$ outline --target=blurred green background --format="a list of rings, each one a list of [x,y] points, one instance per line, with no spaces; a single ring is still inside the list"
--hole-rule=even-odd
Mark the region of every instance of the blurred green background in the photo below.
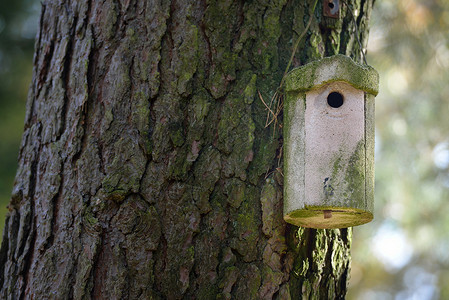
[[[449,1],[437,0],[409,0],[383,1],[377,0],[371,21],[371,28],[367,61],[378,70],[381,76],[380,93],[376,99],[376,209],[374,221],[366,225],[354,228],[352,269],[348,299],[420,299],[449,299],[449,83]],[[12,187],[23,124],[26,98],[31,78],[33,47],[39,16],[40,2],[33,0],[0,1],[0,229],[3,230],[4,216]]]
[[[449,79],[449,1],[437,0],[400,0],[396,1],[376,1],[371,26],[368,49],[368,62],[379,71],[381,80],[380,92],[376,99],[376,169],[375,220],[370,224],[354,228],[351,277],[348,299],[420,299],[449,299]]]
[[[34,40],[36,35],[40,10],[40,2],[35,0],[16,0],[12,1],[0,0],[0,229],[3,233],[4,216],[7,211],[6,207],[9,201],[17,165],[17,157],[23,128],[26,100],[31,79]]]

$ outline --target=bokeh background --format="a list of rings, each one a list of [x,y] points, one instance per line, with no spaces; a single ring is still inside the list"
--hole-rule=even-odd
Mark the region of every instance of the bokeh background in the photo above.
[[[380,92],[376,99],[376,169],[375,220],[370,224],[354,228],[352,269],[348,299],[415,299],[419,300],[434,299],[449,299],[449,6],[449,0],[406,0],[375,2],[368,48],[368,60],[380,73]]]
[[[3,232],[4,220],[17,166],[17,157],[23,129],[26,101],[29,87],[31,82],[34,41],[37,30],[41,5],[39,1],[33,0],[0,0],[0,231]]]
[[[374,221],[366,225],[354,228],[352,255],[352,267],[348,299],[396,299],[449,299],[449,0],[377,0],[372,18],[367,60],[381,75],[380,93],[376,99],[376,208]],[[17,165],[17,157],[23,126],[26,99],[31,78],[33,49],[40,9],[40,2],[35,0],[0,1],[0,231],[3,231],[4,219]]]

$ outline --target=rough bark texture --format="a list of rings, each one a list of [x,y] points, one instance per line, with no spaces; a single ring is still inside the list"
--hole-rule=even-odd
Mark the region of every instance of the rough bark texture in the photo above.
[[[164,1],[107,0],[103,1],[48,1],[43,3],[34,61],[35,67],[28,102],[18,170],[0,251],[0,297],[4,299],[184,299],[254,299],[343,298],[345,293],[349,271],[351,230],[308,230],[286,225],[282,219],[282,175],[278,170],[282,145],[281,129],[265,128],[266,109],[256,94],[258,90],[267,102],[278,86],[292,50],[292,45],[310,20],[309,12],[315,1],[271,1],[181,0]],[[299,48],[293,64],[298,65],[339,52],[360,60],[360,50],[355,37],[353,20],[347,6],[342,7],[340,22],[324,18],[319,0],[310,28]],[[351,10],[360,12],[356,18],[362,43],[366,43],[372,0],[350,1]]]

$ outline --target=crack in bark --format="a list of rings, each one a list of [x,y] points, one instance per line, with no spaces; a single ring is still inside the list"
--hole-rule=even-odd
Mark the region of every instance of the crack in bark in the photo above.
[[[63,104],[61,108],[61,123],[59,127],[57,133],[56,140],[59,140],[66,129],[66,123],[67,119],[68,109],[71,99],[71,92],[69,83],[72,69],[71,68],[72,59],[73,55],[74,45],[75,30],[77,26],[78,17],[75,16],[70,30],[71,32],[63,60],[63,68],[61,76],[64,91],[64,95]]]
[[[92,27],[88,26],[85,30],[88,32],[87,37],[90,37],[92,43],[90,47],[88,56],[87,65],[86,79],[87,85],[87,96],[82,108],[80,111],[79,122],[82,128],[83,134],[80,138],[81,141],[80,146],[77,152],[73,154],[71,161],[75,170],[76,168],[76,163],[87,146],[87,141],[89,124],[88,119],[89,121],[91,102],[95,101],[91,97],[94,93],[94,73],[98,64],[95,49],[95,36]],[[91,2],[89,2],[89,7],[88,12],[90,12],[90,6]]]
[[[51,219],[50,235],[47,239],[44,244],[44,249],[43,251],[45,252],[50,248],[52,247],[57,229],[57,217],[59,210],[61,199],[63,195],[64,181],[64,167],[65,165],[62,161],[59,169],[59,173],[61,177],[57,193],[54,195],[50,201],[50,204],[53,210],[52,221]]]
[[[100,240],[99,244],[100,244],[97,248],[96,254],[94,254],[91,272],[91,276],[89,278],[90,280],[92,276],[92,290],[91,288],[90,295],[91,299],[100,299],[102,294],[98,294],[99,298],[97,296],[97,291],[99,287],[100,289],[102,285],[99,283],[97,283],[97,281],[100,277],[100,272],[104,270],[101,269],[107,266],[105,266],[99,267],[101,260],[101,255],[103,254],[105,242],[106,241],[105,236],[106,234],[104,230],[100,233]]]
[[[24,299],[29,282],[30,268],[33,263],[33,259],[35,250],[36,238],[36,224],[37,224],[35,212],[35,208],[34,197],[35,195],[37,167],[38,167],[39,159],[41,157],[42,145],[39,145],[38,153],[31,164],[31,170],[29,190],[27,197],[28,197],[31,204],[31,212],[30,219],[32,220],[31,231],[30,235],[27,239],[31,236],[30,245],[27,252],[24,256],[23,259],[25,262],[23,269],[18,274],[23,274],[24,278],[24,283],[21,290],[19,292],[19,299]],[[38,122],[38,131],[35,138],[38,139],[41,135],[42,126]]]
[[[38,86],[37,93],[35,99],[38,99],[41,91],[42,87],[46,81],[46,78],[49,71],[50,65],[50,63],[53,57],[54,47],[54,42],[55,41],[51,40],[49,45],[48,45],[43,49],[45,52],[44,57],[42,63],[39,68],[38,73],[39,74],[37,82],[37,88]]]

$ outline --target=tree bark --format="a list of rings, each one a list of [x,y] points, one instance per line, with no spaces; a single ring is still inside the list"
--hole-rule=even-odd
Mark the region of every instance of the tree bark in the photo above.
[[[265,127],[267,111],[258,94],[267,102],[278,88],[295,42],[312,17],[311,25],[297,51],[292,65],[297,66],[322,57],[340,53],[360,60],[360,49],[351,12],[359,11],[355,18],[361,43],[366,44],[372,0],[356,0],[342,6],[340,20],[323,17],[321,0],[310,16],[315,1],[240,1],[212,0],[160,1],[107,0],[103,1],[47,1],[43,3],[34,61],[33,79],[29,94],[19,164],[0,250],[0,294],[3,299],[231,299],[343,298],[346,291],[350,259],[351,229],[333,230],[310,230],[287,225],[282,218],[282,115],[275,126]]]

